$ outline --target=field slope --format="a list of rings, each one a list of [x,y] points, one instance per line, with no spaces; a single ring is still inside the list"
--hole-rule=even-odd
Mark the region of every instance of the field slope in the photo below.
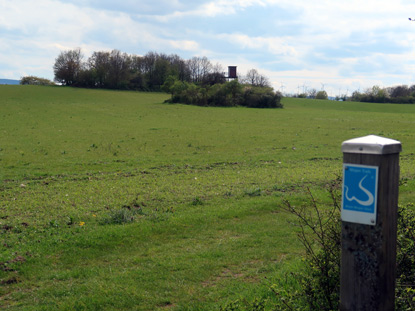
[[[19,310],[115,310],[204,310],[217,309],[233,300],[259,296],[269,298],[268,303],[274,305],[276,297],[270,290],[271,284],[280,284],[285,274],[296,268],[303,250],[296,237],[296,228],[291,225],[292,217],[282,210],[283,200],[287,199],[297,204],[304,204],[308,187],[323,205],[328,203],[325,185],[338,180],[342,165],[341,142],[350,138],[374,134],[400,140],[403,146],[401,161],[401,202],[409,202],[413,199],[415,105],[387,105],[293,99],[284,99],[284,109],[214,108],[164,104],[167,94],[92,90],[58,87],[0,86],[0,232],[1,236],[0,271],[0,305]]]

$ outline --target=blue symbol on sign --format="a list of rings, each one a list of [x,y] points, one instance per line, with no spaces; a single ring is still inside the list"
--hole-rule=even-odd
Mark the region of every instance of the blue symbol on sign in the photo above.
[[[374,197],[373,195],[368,189],[364,188],[362,184],[365,179],[368,175],[365,175],[361,180],[359,183],[359,187],[368,197],[369,198],[365,201],[360,200],[354,196],[351,197],[351,199],[348,195],[349,188],[346,185],[344,186],[346,190],[345,193],[345,197],[349,202],[355,201],[361,205],[364,206],[368,206],[372,205],[374,201]]]
[[[362,166],[356,165],[344,165],[344,177],[343,200],[343,209],[352,211],[368,213],[375,213],[376,207],[377,183],[377,167]]]

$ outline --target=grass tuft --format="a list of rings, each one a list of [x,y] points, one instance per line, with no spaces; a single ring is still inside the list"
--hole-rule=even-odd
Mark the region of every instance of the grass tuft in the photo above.
[[[260,188],[255,188],[253,189],[245,190],[244,192],[246,196],[253,197],[261,196],[263,192],[262,191]]]
[[[133,209],[122,206],[124,207],[118,209],[112,210],[108,216],[103,218],[100,222],[102,224],[125,224],[133,222],[138,218],[141,216],[145,215],[141,207],[137,208],[133,208]]]

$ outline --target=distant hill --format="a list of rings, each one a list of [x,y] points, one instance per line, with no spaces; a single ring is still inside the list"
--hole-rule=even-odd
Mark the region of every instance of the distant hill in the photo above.
[[[6,79],[0,79],[0,84],[14,85],[18,85],[20,82],[20,80]]]

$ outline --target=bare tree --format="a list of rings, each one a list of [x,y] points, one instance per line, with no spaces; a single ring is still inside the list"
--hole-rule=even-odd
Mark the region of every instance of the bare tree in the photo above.
[[[94,74],[96,78],[96,86],[99,87],[104,87],[107,85],[108,81],[109,72],[110,64],[110,53],[108,52],[104,52],[100,51],[102,52],[94,52],[90,58],[88,59],[88,63],[89,69],[94,71]]]
[[[224,68],[223,67],[220,63],[216,63],[216,64],[212,66],[212,72],[214,73],[218,73],[223,75],[225,72]]]
[[[390,96],[393,97],[403,97],[410,96],[411,91],[407,85],[402,85],[398,86],[391,88],[390,92]]]
[[[65,51],[62,51],[55,60],[55,63],[53,67],[55,76],[54,81],[62,83],[66,85],[73,85],[76,81],[78,75],[82,68],[82,60],[83,56],[79,47],[77,49]]]
[[[187,66],[190,72],[191,81],[194,82],[201,82],[204,77],[211,72],[212,68],[212,64],[210,62],[207,58],[208,57],[194,57],[187,61]]]
[[[315,99],[317,94],[317,90],[314,88],[309,90],[308,91],[308,97],[314,99]]]
[[[110,56],[110,87],[114,88],[118,88],[122,87],[128,82],[129,74],[130,63],[131,63],[129,55],[125,53],[122,53],[118,50],[112,50]]]
[[[158,53],[150,51],[143,57],[143,73],[148,74],[150,77],[154,71],[155,63],[158,57]]]
[[[269,81],[268,78],[260,74],[259,73],[256,69],[250,69],[247,73],[245,77],[242,78],[242,82],[245,83],[255,86],[265,87],[269,87],[271,86]]]
[[[201,68],[201,79],[202,79],[207,75],[212,72],[212,65],[210,61],[209,61],[207,57],[202,57],[200,62]]]
[[[140,74],[144,72],[144,57],[136,55],[133,55],[129,58],[131,58],[130,70],[131,69],[133,73],[140,73]]]

